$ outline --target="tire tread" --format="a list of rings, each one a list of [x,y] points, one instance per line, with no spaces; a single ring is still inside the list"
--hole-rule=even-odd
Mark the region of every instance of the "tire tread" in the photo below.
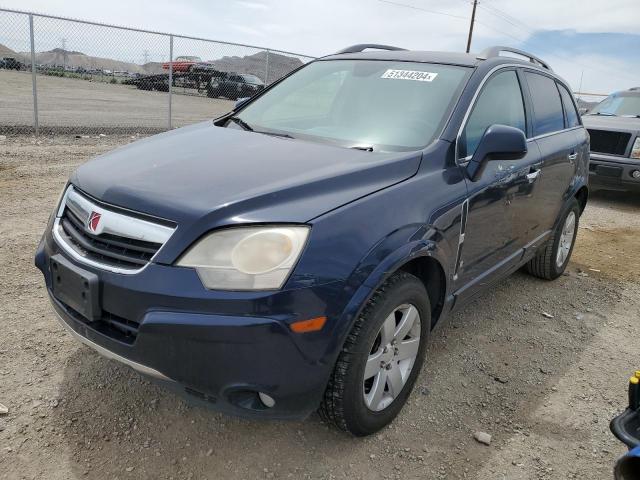
[[[338,358],[333,372],[328,382],[321,405],[318,409],[318,414],[323,421],[344,431],[349,432],[344,413],[344,402],[345,380],[347,370],[353,361],[355,348],[363,326],[388,290],[397,283],[413,278],[418,279],[407,272],[400,271],[390,276],[373,295],[362,310],[348,335]]]
[[[533,276],[547,280],[553,280],[559,276],[555,269],[555,258],[557,238],[561,233],[567,215],[573,210],[576,214],[576,226],[575,224],[576,234],[579,226],[578,220],[580,215],[579,205],[575,197],[562,212],[561,219],[554,230],[552,235],[542,249],[526,265],[527,272]],[[566,264],[562,269],[566,268]]]

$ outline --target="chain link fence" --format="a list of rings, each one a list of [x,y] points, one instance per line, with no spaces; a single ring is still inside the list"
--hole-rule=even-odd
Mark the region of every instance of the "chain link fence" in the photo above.
[[[308,56],[265,48],[115,26],[0,8],[0,134],[29,133],[68,133],[87,134],[110,133],[148,133],[161,131],[216,117],[230,110],[237,99],[251,96],[313,58]]]

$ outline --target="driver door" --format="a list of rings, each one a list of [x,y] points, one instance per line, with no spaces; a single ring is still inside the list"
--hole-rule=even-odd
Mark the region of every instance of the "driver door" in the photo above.
[[[487,162],[484,172],[476,181],[467,180],[468,198],[466,208],[467,214],[458,254],[458,259],[454,279],[455,294],[458,301],[467,300],[493,280],[517,266],[523,254],[523,249],[532,235],[532,222],[535,224],[535,191],[540,168],[540,155],[536,142],[527,140],[528,153],[519,160],[494,160]],[[468,162],[475,151],[484,133],[489,126],[499,124],[515,127],[527,133],[525,109],[520,81],[514,68],[495,72],[487,81],[481,91],[458,140],[458,157],[461,164]]]

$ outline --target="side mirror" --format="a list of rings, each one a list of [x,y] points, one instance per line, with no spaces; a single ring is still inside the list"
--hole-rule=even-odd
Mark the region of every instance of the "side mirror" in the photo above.
[[[527,152],[527,145],[525,135],[520,129],[505,125],[495,124],[486,129],[469,163],[466,168],[467,174],[471,181],[476,181],[481,175],[488,161],[497,160],[516,160],[524,157]]]
[[[244,105],[249,101],[251,97],[243,97],[245,98],[241,98],[237,99],[236,104],[235,102],[234,110],[236,110],[240,108]]]

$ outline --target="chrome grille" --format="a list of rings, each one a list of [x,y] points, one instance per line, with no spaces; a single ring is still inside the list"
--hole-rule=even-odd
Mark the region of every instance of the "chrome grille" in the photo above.
[[[174,228],[120,212],[98,204],[70,186],[64,196],[54,224],[54,236],[61,247],[80,262],[120,273],[136,273],[148,264],[173,232]]]

